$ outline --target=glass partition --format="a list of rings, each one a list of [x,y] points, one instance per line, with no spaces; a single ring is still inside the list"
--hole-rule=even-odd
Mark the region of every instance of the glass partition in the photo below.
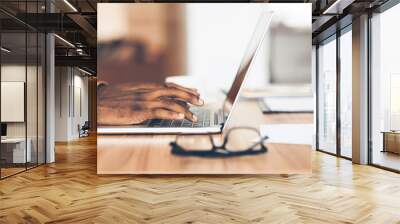
[[[1,133],[0,156],[0,178],[4,178],[36,166],[45,163],[45,63],[46,56],[45,49],[45,35],[37,30],[10,16],[0,12],[0,44],[1,50],[0,65],[1,69],[0,78],[1,102],[0,109]],[[31,1],[26,5],[27,1],[19,1],[17,2],[1,2],[0,6],[4,6],[15,9],[20,13],[26,12],[33,13],[42,12],[44,1]]]
[[[34,167],[38,165],[38,160],[39,156],[38,151],[38,141],[39,139],[38,134],[39,128],[38,117],[39,101],[38,103],[39,93],[38,83],[39,69],[39,33],[34,29],[27,27],[26,31],[27,33],[27,96],[26,100],[27,122],[27,141],[28,143],[27,150],[31,151],[30,156],[30,161],[27,162],[27,167],[29,168]],[[29,13],[39,13],[39,6],[38,1],[29,1],[26,10]],[[33,19],[38,18],[34,17]]]
[[[16,32],[4,33],[1,34],[1,94],[1,121],[2,125],[1,156],[2,166],[1,175],[4,177],[26,170],[26,162],[30,162],[31,150],[26,150],[29,146],[30,142],[27,143],[27,132],[25,103],[27,86],[26,83],[27,72],[26,61],[27,56],[26,47],[26,32]]]
[[[27,32],[27,66],[26,97],[27,128],[27,140],[28,144],[26,149],[31,152],[29,154],[30,157],[28,161],[27,166],[29,168],[37,165],[37,161],[38,153],[37,154],[38,146],[37,136],[38,132],[38,110],[37,103],[38,93],[37,83],[38,75],[38,68],[37,64],[38,60],[37,51],[37,45],[38,37],[36,32]]]

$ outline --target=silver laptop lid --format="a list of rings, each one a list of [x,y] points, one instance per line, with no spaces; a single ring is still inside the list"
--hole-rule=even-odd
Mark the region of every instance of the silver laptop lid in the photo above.
[[[273,12],[270,11],[266,12],[262,12],[259,18],[254,31],[250,40],[247,46],[246,50],[236,74],[236,76],[233,82],[225,100],[224,99],[223,107],[224,121],[225,119],[224,126],[228,122],[232,109],[237,101],[242,85],[245,80],[246,75],[250,69],[262,43],[266,33],[268,29],[272,18]]]

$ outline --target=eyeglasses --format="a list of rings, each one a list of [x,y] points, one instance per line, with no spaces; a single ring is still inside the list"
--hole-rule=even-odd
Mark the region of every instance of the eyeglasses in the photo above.
[[[228,130],[225,135],[221,144],[216,144],[213,135],[188,136],[178,135],[175,141],[170,143],[171,147],[171,153],[178,156],[189,157],[220,158],[224,158],[242,156],[251,156],[266,153],[268,150],[264,142],[268,139],[268,136],[262,137],[258,129],[250,127],[235,127]]]

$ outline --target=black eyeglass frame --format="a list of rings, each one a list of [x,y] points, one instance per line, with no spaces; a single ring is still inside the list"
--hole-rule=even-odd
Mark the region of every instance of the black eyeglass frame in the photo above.
[[[178,135],[175,141],[170,143],[172,148],[171,153],[178,156],[189,157],[217,158],[225,158],[241,156],[257,155],[269,152],[268,149],[263,143],[270,137],[266,136],[262,137],[258,129],[251,127],[235,127],[228,130],[224,137],[224,142],[220,145],[216,145],[212,136],[213,135],[208,135],[209,138],[212,145],[211,149],[206,151],[194,150],[189,150],[184,148],[177,143]],[[246,129],[254,131],[260,136],[260,140],[259,140],[249,147],[249,148],[238,151],[232,151],[226,148],[231,132],[239,129]],[[254,150],[257,145],[260,145],[261,149]]]

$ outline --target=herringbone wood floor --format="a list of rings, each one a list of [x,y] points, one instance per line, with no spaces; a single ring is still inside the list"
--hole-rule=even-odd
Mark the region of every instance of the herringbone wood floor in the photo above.
[[[0,181],[0,223],[178,223],[387,223],[400,223],[400,175],[375,168],[366,166],[352,165],[350,161],[336,158],[332,156],[317,152],[313,155],[313,174],[284,176],[271,175],[213,176],[96,176],[96,147],[95,138],[91,137],[80,141],[57,145],[57,163],[40,167],[7,179]]]

